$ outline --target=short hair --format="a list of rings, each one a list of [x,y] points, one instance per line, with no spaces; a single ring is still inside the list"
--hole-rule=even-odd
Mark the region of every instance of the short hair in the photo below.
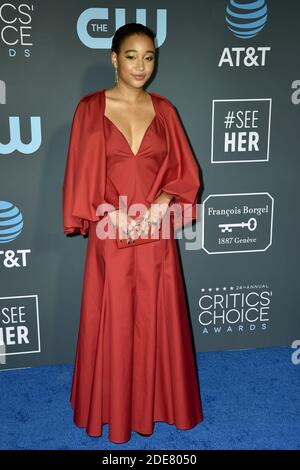
[[[151,38],[155,48],[155,35],[153,31],[148,27],[140,23],[127,23],[117,29],[114,35],[112,40],[111,51],[119,54],[121,46],[123,41],[129,37],[134,34],[143,34]]]

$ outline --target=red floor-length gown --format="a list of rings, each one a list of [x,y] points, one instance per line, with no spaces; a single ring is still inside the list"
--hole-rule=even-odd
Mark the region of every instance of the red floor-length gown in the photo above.
[[[102,424],[109,424],[109,438],[112,442],[121,443],[130,440],[132,430],[144,434],[152,434],[154,422],[161,421],[173,424],[180,429],[190,429],[203,420],[202,408],[184,289],[176,242],[171,230],[171,237],[143,245],[118,248],[115,239],[99,239],[96,232],[99,217],[89,217],[79,211],[74,200],[76,189],[80,176],[75,173],[81,170],[74,160],[86,158],[79,152],[74,156],[84,132],[93,132],[95,121],[102,119],[101,138],[106,147],[101,159],[105,154],[105,202],[116,203],[116,195],[127,195],[128,208],[134,201],[148,206],[163,189],[177,197],[171,203],[194,202],[199,183],[195,162],[173,107],[167,99],[156,93],[150,93],[156,114],[145,133],[137,154],[133,153],[125,137],[112,121],[104,115],[105,103],[105,93],[102,89],[80,100],[85,104],[85,114],[74,117],[63,194],[65,234],[79,232],[88,236],[79,330],[70,402],[74,410],[74,421],[77,426],[84,427],[90,436],[102,436]],[[167,125],[173,128],[166,133]],[[91,189],[83,186],[82,192]],[[94,116],[94,108],[99,115]]]

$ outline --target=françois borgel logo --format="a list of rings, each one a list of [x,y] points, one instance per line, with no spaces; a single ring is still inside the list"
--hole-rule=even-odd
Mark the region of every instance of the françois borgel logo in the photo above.
[[[2,48],[7,50],[9,57],[18,57],[21,55],[25,57],[31,57],[31,47],[33,46],[32,37],[32,17],[34,9],[34,5],[30,3],[20,2],[14,1],[16,2],[1,2],[0,7],[0,44]]]
[[[268,193],[238,193],[236,194],[217,194],[208,196],[203,203],[203,216],[202,231],[203,249],[209,254],[245,253],[250,252],[266,251],[272,243],[273,213],[273,197]]]
[[[31,141],[24,143],[21,138],[20,121],[20,116],[9,116],[8,119],[9,123],[8,127],[9,135],[7,136],[1,132],[0,139],[0,155],[9,155],[16,151],[22,154],[31,154],[37,151],[41,144],[41,120],[40,116],[30,116],[30,127],[29,131],[31,135]],[[0,105],[5,105],[6,103],[6,85],[4,81],[0,80]],[[1,112],[6,110],[5,106],[0,107]],[[25,135],[24,140],[28,141],[29,139]],[[2,139],[7,143],[3,144],[1,141]]]
[[[241,41],[246,41],[248,45],[252,38],[262,31],[267,22],[268,16],[268,9],[266,0],[228,0],[225,12],[225,22],[228,29],[233,35]],[[242,66],[249,67],[258,67],[265,66],[267,53],[271,50],[271,47],[265,46],[241,46],[240,44],[236,47],[228,47],[224,48],[218,64],[219,68],[225,65],[232,67],[238,67]]]
[[[115,8],[93,7],[85,10],[81,13],[77,21],[77,33],[80,40],[86,47],[93,49],[110,49],[113,35],[116,30],[128,22],[128,17],[126,13],[132,14],[132,9],[126,12],[126,8]],[[156,20],[156,27],[152,28],[156,31],[156,47],[160,47],[165,42],[167,31],[167,9],[159,9],[147,11],[145,8],[138,8],[136,11],[136,16],[132,21],[146,25],[146,18],[148,19],[151,14]]]
[[[4,297],[0,297],[0,356],[15,355],[19,355],[31,353],[37,353],[41,351],[40,342],[39,314],[38,309],[38,295],[27,295],[26,296]]]
[[[215,288],[203,289],[198,302],[198,323],[200,327],[200,333],[205,334],[213,334],[250,333],[267,330],[270,325],[270,320],[272,293],[267,284],[255,284],[251,285],[246,285]]]
[[[213,100],[212,111],[212,122],[211,163],[217,163],[256,162],[264,162],[269,160],[270,133],[271,121],[271,98],[260,98],[258,99],[225,99]]]

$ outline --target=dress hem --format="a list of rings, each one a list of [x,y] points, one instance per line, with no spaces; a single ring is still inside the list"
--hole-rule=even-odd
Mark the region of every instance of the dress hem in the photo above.
[[[199,424],[204,421],[204,417],[199,417],[201,418],[197,420],[192,424],[187,425],[183,426],[176,425],[176,423],[174,422],[170,422],[166,419],[161,419],[153,420],[153,424],[157,422],[160,422],[165,423],[169,425],[173,425],[179,430],[189,430],[193,428],[198,424]],[[100,434],[93,434],[88,432],[86,428],[87,428],[87,425],[79,425],[75,420],[73,416],[73,421],[75,425],[79,428],[84,429],[86,429],[86,434],[90,437],[98,438],[102,437],[103,433],[102,431]],[[145,437],[149,437],[153,435],[154,431],[154,428],[151,433],[146,433],[138,430],[134,428],[131,428],[131,432],[135,432]],[[132,438],[131,433],[129,438],[125,440],[115,440],[113,439],[108,436],[108,438],[111,442],[119,444],[128,442],[131,438]],[[102,422],[101,427],[106,424],[111,424],[108,422]],[[74,408],[72,404],[70,401],[72,409],[74,410]]]

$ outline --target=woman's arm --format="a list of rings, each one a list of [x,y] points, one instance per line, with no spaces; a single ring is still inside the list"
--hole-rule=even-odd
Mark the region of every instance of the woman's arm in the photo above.
[[[162,191],[160,195],[157,197],[153,203],[153,204],[158,203],[156,204],[165,203],[169,203],[175,196],[171,194],[167,193],[163,191]]]

